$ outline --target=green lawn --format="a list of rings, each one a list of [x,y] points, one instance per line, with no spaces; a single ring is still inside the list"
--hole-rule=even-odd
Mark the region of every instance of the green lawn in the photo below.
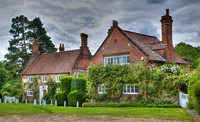
[[[172,120],[191,121],[198,121],[197,118],[195,118],[188,113],[185,109],[177,108],[146,108],[126,107],[121,108],[101,107],[92,107],[86,108],[82,107],[78,108],[72,107],[57,107],[50,105],[45,106],[41,106],[39,105],[35,106],[32,104],[15,104],[3,103],[1,104],[0,105],[0,116],[16,115],[18,114],[22,115],[23,114],[32,114],[51,113],[55,113],[73,115],[82,115],[80,116],[89,115],[99,115],[127,117],[148,118],[167,119]]]

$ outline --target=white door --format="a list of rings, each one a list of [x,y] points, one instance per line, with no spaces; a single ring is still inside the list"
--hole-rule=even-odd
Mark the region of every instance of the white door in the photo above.
[[[48,85],[40,85],[40,89],[39,98],[41,101],[43,97],[48,91]]]
[[[185,94],[181,92],[179,92],[179,101],[180,105],[182,108],[186,108],[187,106],[188,98],[188,94]]]

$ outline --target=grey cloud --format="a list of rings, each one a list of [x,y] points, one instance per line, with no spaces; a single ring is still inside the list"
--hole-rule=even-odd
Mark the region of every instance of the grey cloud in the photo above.
[[[145,1],[149,4],[163,4],[167,1],[169,0],[147,0]]]

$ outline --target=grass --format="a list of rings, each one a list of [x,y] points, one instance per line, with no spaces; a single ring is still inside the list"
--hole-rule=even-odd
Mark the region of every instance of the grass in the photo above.
[[[48,114],[55,113],[62,114],[86,116],[97,115],[113,116],[124,117],[128,117],[147,118],[164,119],[171,120],[190,121],[197,121],[200,120],[196,118],[189,114],[185,109],[177,108],[147,108],[127,107],[120,108],[102,107],[88,107],[86,108],[82,107],[78,108],[72,107],[57,107],[50,105],[45,106],[41,106],[39,105],[35,106],[32,104],[15,104],[4,103],[0,104],[0,116],[16,115],[33,114],[44,114],[44,113]]]

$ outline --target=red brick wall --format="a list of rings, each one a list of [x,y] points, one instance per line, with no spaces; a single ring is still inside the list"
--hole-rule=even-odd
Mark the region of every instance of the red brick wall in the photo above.
[[[119,28],[115,28],[111,34],[109,36],[104,42],[102,46],[101,46],[96,54],[93,58],[91,62],[92,65],[96,64],[100,64],[103,65],[104,63],[104,56],[112,56],[117,55],[130,54],[130,63],[133,64],[137,64],[141,61],[141,57],[145,57],[143,58],[146,59],[145,55],[136,48],[135,45],[132,44],[118,29]]]

